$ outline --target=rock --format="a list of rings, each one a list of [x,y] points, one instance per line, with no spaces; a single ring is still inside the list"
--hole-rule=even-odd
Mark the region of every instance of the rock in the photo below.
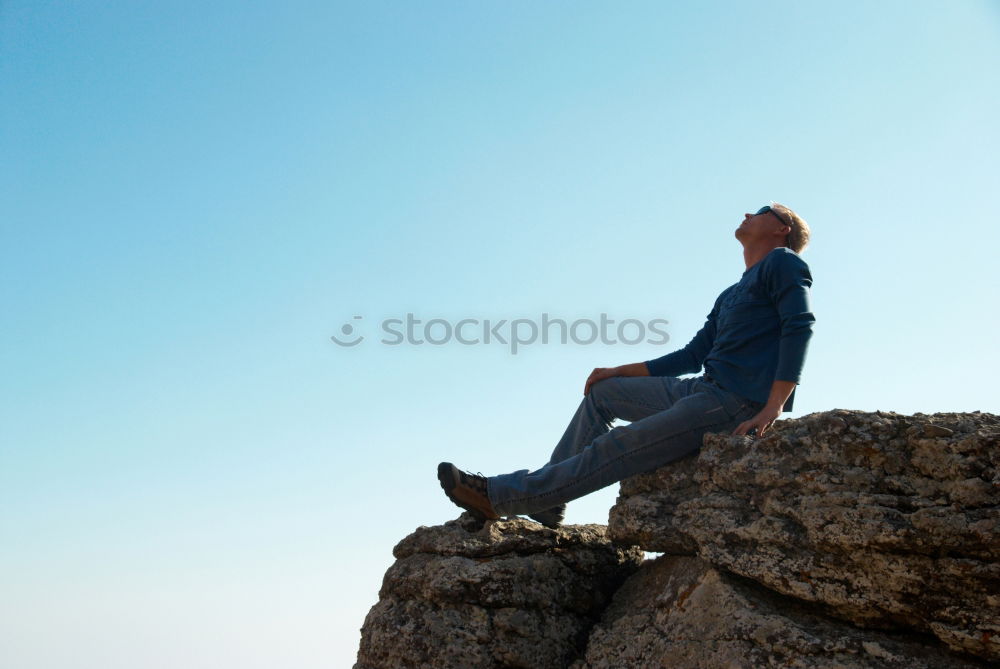
[[[379,600],[365,619],[356,669],[520,667],[530,668],[565,667],[582,652],[590,629],[619,585],[643,560],[639,549],[615,547],[606,536],[606,528],[597,525],[567,526],[554,531],[524,519],[478,524],[465,514],[457,520],[435,527],[420,527],[393,549],[397,560],[386,573]]]
[[[482,524],[466,516],[438,527],[420,528],[397,545],[377,603],[365,621],[356,669],[395,667],[571,667],[577,669],[666,667],[925,668],[946,669],[999,666],[1000,650],[1000,417],[982,413],[912,415],[835,410],[777,423],[772,433],[760,439],[709,434],[698,454],[623,483],[607,529],[600,526],[573,526],[554,531],[522,519]],[[640,548],[669,554],[642,564]]]
[[[748,579],[733,576],[696,557],[666,555],[646,563],[622,585],[591,635],[585,657],[572,665],[573,669],[608,669],[662,667],[682,667],[686,669],[759,669],[763,667],[783,667],[845,669],[968,669],[988,666],[981,660],[958,657],[940,648],[933,637],[859,629],[850,624],[826,617],[814,606],[773,592]]]
[[[610,514],[610,535],[617,543],[640,545],[645,550],[697,556],[723,571],[746,577],[779,594],[820,607],[827,614],[866,628],[933,635],[952,650],[1000,662],[1000,417],[980,412],[905,416],[893,413],[834,410],[776,423],[773,432],[760,439],[707,434],[700,454],[622,483],[620,498]]]
[[[699,461],[696,455],[676,461],[651,473],[630,478],[621,482],[620,495],[609,513],[609,535],[613,541],[625,545],[638,545],[649,551],[681,555],[697,555],[697,543],[693,538],[674,525],[678,520],[673,512],[684,502],[700,496],[700,487],[694,476]]]

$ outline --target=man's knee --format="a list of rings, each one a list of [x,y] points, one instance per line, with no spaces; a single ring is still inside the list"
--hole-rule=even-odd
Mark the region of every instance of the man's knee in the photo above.
[[[599,380],[590,386],[590,396],[592,400],[599,401],[607,398],[609,395],[617,380],[616,377],[610,377]]]
[[[588,396],[593,405],[600,410],[603,415],[610,420],[614,418],[610,400],[616,393],[618,381],[615,377],[609,377],[596,382],[590,387],[590,391]]]

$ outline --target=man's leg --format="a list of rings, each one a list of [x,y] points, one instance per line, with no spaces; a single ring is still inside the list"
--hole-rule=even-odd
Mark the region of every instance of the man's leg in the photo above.
[[[667,409],[650,414],[629,424],[602,432],[576,453],[533,472],[522,470],[488,479],[488,495],[493,508],[502,515],[528,514],[555,507],[633,475],[652,470],[697,451],[701,446],[703,435],[708,432],[728,432],[755,413],[760,407],[699,378],[680,381],[689,385],[676,389],[690,393],[674,401]],[[599,427],[584,419],[574,430],[568,443],[559,445],[572,451],[575,439],[582,439],[588,430],[600,432]]]
[[[576,412],[550,457],[549,464],[555,464],[576,455],[589,445],[595,438],[610,431],[613,420],[637,421],[669,408],[687,394],[695,380],[648,376],[644,377],[611,377],[600,381],[591,386],[590,392],[583,398]],[[565,514],[565,504],[561,503],[549,508],[529,514],[533,519],[551,527],[559,526]]]
[[[597,437],[608,432],[614,419],[619,419],[633,422],[667,409],[691,392],[691,386],[697,379],[679,379],[672,377],[611,377],[595,383],[588,394],[583,398],[576,412],[550,457],[549,463],[559,462],[579,453]]]

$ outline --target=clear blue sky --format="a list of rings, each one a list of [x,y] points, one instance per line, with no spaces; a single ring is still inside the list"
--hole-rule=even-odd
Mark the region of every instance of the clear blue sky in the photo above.
[[[688,341],[720,292],[744,271],[734,231],[743,214],[775,199],[796,209],[811,223],[816,329],[793,416],[835,408],[906,412],[1000,410],[997,392],[997,186],[1000,163],[1000,9],[995,1],[731,2],[60,3],[11,1],[0,4],[0,539],[0,665],[25,669],[348,667],[395,542],[419,525],[440,523],[457,515],[433,477],[440,459],[489,474],[543,464],[579,401],[589,369],[654,358]],[[513,355],[500,345],[387,346],[378,342],[377,323],[410,312],[423,319],[598,318],[668,319],[667,345],[530,345]],[[571,505],[571,522],[605,522],[616,486]],[[349,322],[367,337],[359,346],[342,349],[329,339]]]

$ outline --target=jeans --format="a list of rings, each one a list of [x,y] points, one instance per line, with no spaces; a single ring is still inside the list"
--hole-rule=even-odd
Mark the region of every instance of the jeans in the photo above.
[[[546,465],[534,471],[524,470],[488,478],[487,489],[493,508],[501,515],[528,514],[556,507],[564,507],[565,503],[634,475],[650,471],[700,450],[703,435],[710,432],[731,432],[742,422],[756,415],[764,405],[725,390],[703,376],[682,379],[664,376],[606,378],[592,385]],[[632,422],[612,428],[611,424],[616,418]]]

